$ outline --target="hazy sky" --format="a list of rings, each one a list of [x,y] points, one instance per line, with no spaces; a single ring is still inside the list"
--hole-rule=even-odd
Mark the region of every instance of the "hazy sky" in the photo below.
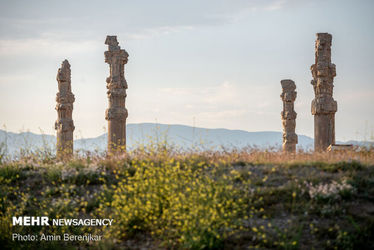
[[[56,74],[64,58],[68,59],[72,68],[72,90],[76,97],[73,114],[76,137],[93,137],[103,133],[107,125],[104,115],[107,107],[106,85],[105,80],[109,73],[109,66],[104,61],[105,42],[106,35],[117,35],[119,43],[130,55],[125,70],[129,88],[127,92],[128,123],[153,122],[192,125],[200,127],[239,129],[251,131],[282,130],[280,114],[282,108],[280,80],[290,78],[296,82],[298,95],[295,104],[297,114],[297,133],[313,136],[313,117],[309,108],[314,95],[311,80],[310,66],[314,63],[315,32],[328,32],[333,35],[332,60],[337,66],[337,75],[334,82],[334,97],[338,103],[338,111],[336,115],[336,140],[363,139],[374,139],[374,1],[249,0],[197,0],[179,1],[173,0],[145,1],[40,1],[6,1],[0,0],[0,125],[5,125],[8,131],[29,131],[54,134],[54,124],[57,114],[54,108],[57,89]]]

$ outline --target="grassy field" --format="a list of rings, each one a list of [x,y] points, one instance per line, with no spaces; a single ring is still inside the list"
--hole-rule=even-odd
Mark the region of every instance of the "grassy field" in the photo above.
[[[374,150],[337,154],[316,154],[301,152],[295,155],[285,155],[281,153],[253,150],[233,151],[176,152],[166,146],[152,146],[129,152],[126,158],[108,158],[88,153],[66,162],[56,162],[52,154],[45,152],[24,154],[17,159],[9,160],[0,157],[0,246],[11,249],[61,248],[134,249],[246,249],[250,248],[271,249],[371,249],[374,245]],[[101,227],[12,226],[12,216],[47,216],[51,218],[109,218],[114,220],[113,226]],[[45,234],[102,234],[103,240],[96,242],[76,241],[72,242],[56,241],[12,241],[12,233],[40,235]]]

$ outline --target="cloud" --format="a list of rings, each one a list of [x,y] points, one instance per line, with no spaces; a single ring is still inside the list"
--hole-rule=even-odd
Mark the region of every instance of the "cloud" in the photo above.
[[[225,81],[222,83],[214,86],[195,88],[164,88],[160,89],[160,94],[170,99],[170,95],[174,99],[178,100],[182,103],[188,103],[190,109],[193,107],[202,109],[213,108],[217,108],[220,110],[236,108],[240,109],[240,107],[246,106],[251,110],[255,111],[259,109],[265,109],[273,104],[272,100],[264,100],[263,96],[266,96],[268,93],[273,92],[272,86],[255,86],[251,85],[245,86],[239,85],[229,81]],[[279,101],[277,98],[275,101]]]
[[[0,38],[6,39],[23,38],[41,38],[45,33],[54,34],[60,34],[66,37],[94,38],[99,37],[109,32],[117,34],[124,33],[135,39],[143,39],[153,35],[166,34],[180,30],[195,28],[201,26],[221,25],[234,21],[237,15],[257,10],[278,10],[295,1],[289,0],[211,0],[202,1],[198,0],[182,1],[169,0],[151,1],[140,0],[136,1],[122,1],[118,0],[106,1],[66,1],[62,4],[57,1],[48,1],[36,0],[34,1],[8,1],[0,2]]]
[[[0,56],[4,56],[23,55],[23,56],[36,54],[39,56],[60,57],[64,57],[70,54],[78,54],[93,51],[97,49],[102,49],[102,44],[97,41],[84,40],[80,41],[72,41],[60,39],[52,34],[46,34],[42,36],[44,37],[33,39],[29,38],[25,39],[0,39]]]
[[[189,108],[196,107],[203,107],[208,108],[213,106],[215,107],[220,106],[224,103],[225,106],[231,106],[239,104],[241,97],[242,99],[241,93],[236,85],[227,81],[226,81],[221,84],[214,86],[209,87],[191,88],[162,88],[160,91],[162,95],[172,96],[174,98],[179,100],[183,100],[183,103],[189,103]]]
[[[268,10],[277,10],[282,8],[287,2],[286,0],[277,0],[279,1],[275,1],[270,4],[265,8]]]
[[[192,30],[195,28],[192,26],[160,26],[162,27],[149,28],[145,29],[135,32],[126,33],[124,37],[127,40],[139,40],[146,39],[157,36],[162,35],[167,35],[173,33],[181,32],[187,30]]]
[[[132,115],[137,116],[141,114],[141,120],[149,120],[154,117],[164,119],[168,114],[176,120],[184,121],[194,117],[199,117],[205,121],[209,121],[210,124],[217,123],[225,124],[225,120],[230,119],[239,122],[244,117],[251,117],[261,113],[266,115],[273,114],[272,108],[273,102],[279,101],[278,99],[274,100],[265,101],[263,97],[269,92],[269,87],[263,86],[255,86],[242,87],[230,81],[225,81],[219,84],[213,86],[180,88],[168,88],[154,89],[148,93],[142,92],[143,98],[141,107],[132,103],[134,101],[130,100],[129,106],[135,109]],[[133,93],[134,97],[141,94]],[[145,116],[153,116],[148,118]]]

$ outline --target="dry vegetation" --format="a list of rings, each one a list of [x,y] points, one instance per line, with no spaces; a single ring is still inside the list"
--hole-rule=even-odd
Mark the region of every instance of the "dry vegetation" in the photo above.
[[[0,245],[9,248],[63,248],[72,247],[108,249],[116,248],[189,249],[245,249],[250,248],[279,249],[370,249],[374,244],[374,149],[340,154],[316,154],[301,152],[295,155],[285,155],[278,152],[249,149],[238,151],[234,150],[177,152],[164,144],[142,147],[128,153],[127,158],[108,158],[90,153],[77,155],[74,159],[63,163],[57,162],[49,150],[23,154],[12,160],[1,158],[0,175]],[[11,226],[11,216],[37,216],[46,215],[52,218],[114,218],[114,224],[110,227],[33,227]],[[74,242],[72,246],[64,242],[19,242],[10,240],[11,233],[30,234],[61,234],[66,232],[76,234],[90,233],[103,235],[104,239],[99,242]]]

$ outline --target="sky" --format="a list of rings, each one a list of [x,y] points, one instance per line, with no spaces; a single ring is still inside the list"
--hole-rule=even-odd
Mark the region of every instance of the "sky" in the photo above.
[[[310,67],[314,62],[314,43],[318,32],[332,33],[332,62],[336,64],[337,74],[334,80],[334,98],[338,103],[335,128],[337,140],[374,140],[374,1],[324,0],[200,0],[179,1],[175,0],[101,1],[64,1],[42,0],[8,1],[0,0],[0,128],[13,132],[28,131],[55,135],[54,122],[57,117],[55,97],[57,90],[56,74],[64,58],[70,61],[72,73],[72,90],[75,96],[73,118],[75,125],[75,138],[85,138],[99,136],[106,131],[105,109],[108,105],[105,80],[109,75],[109,65],[104,62],[104,52],[107,48],[104,42],[107,35],[117,35],[120,46],[129,53],[129,60],[125,67],[125,74],[128,84],[126,104],[129,114],[127,123],[156,122],[166,124],[181,124],[199,127],[237,129],[252,131],[282,131],[282,126],[280,114],[282,108],[280,80],[291,79],[295,81],[298,91],[294,109],[297,113],[296,133],[313,136],[313,117],[310,110],[311,102],[314,97]]]

